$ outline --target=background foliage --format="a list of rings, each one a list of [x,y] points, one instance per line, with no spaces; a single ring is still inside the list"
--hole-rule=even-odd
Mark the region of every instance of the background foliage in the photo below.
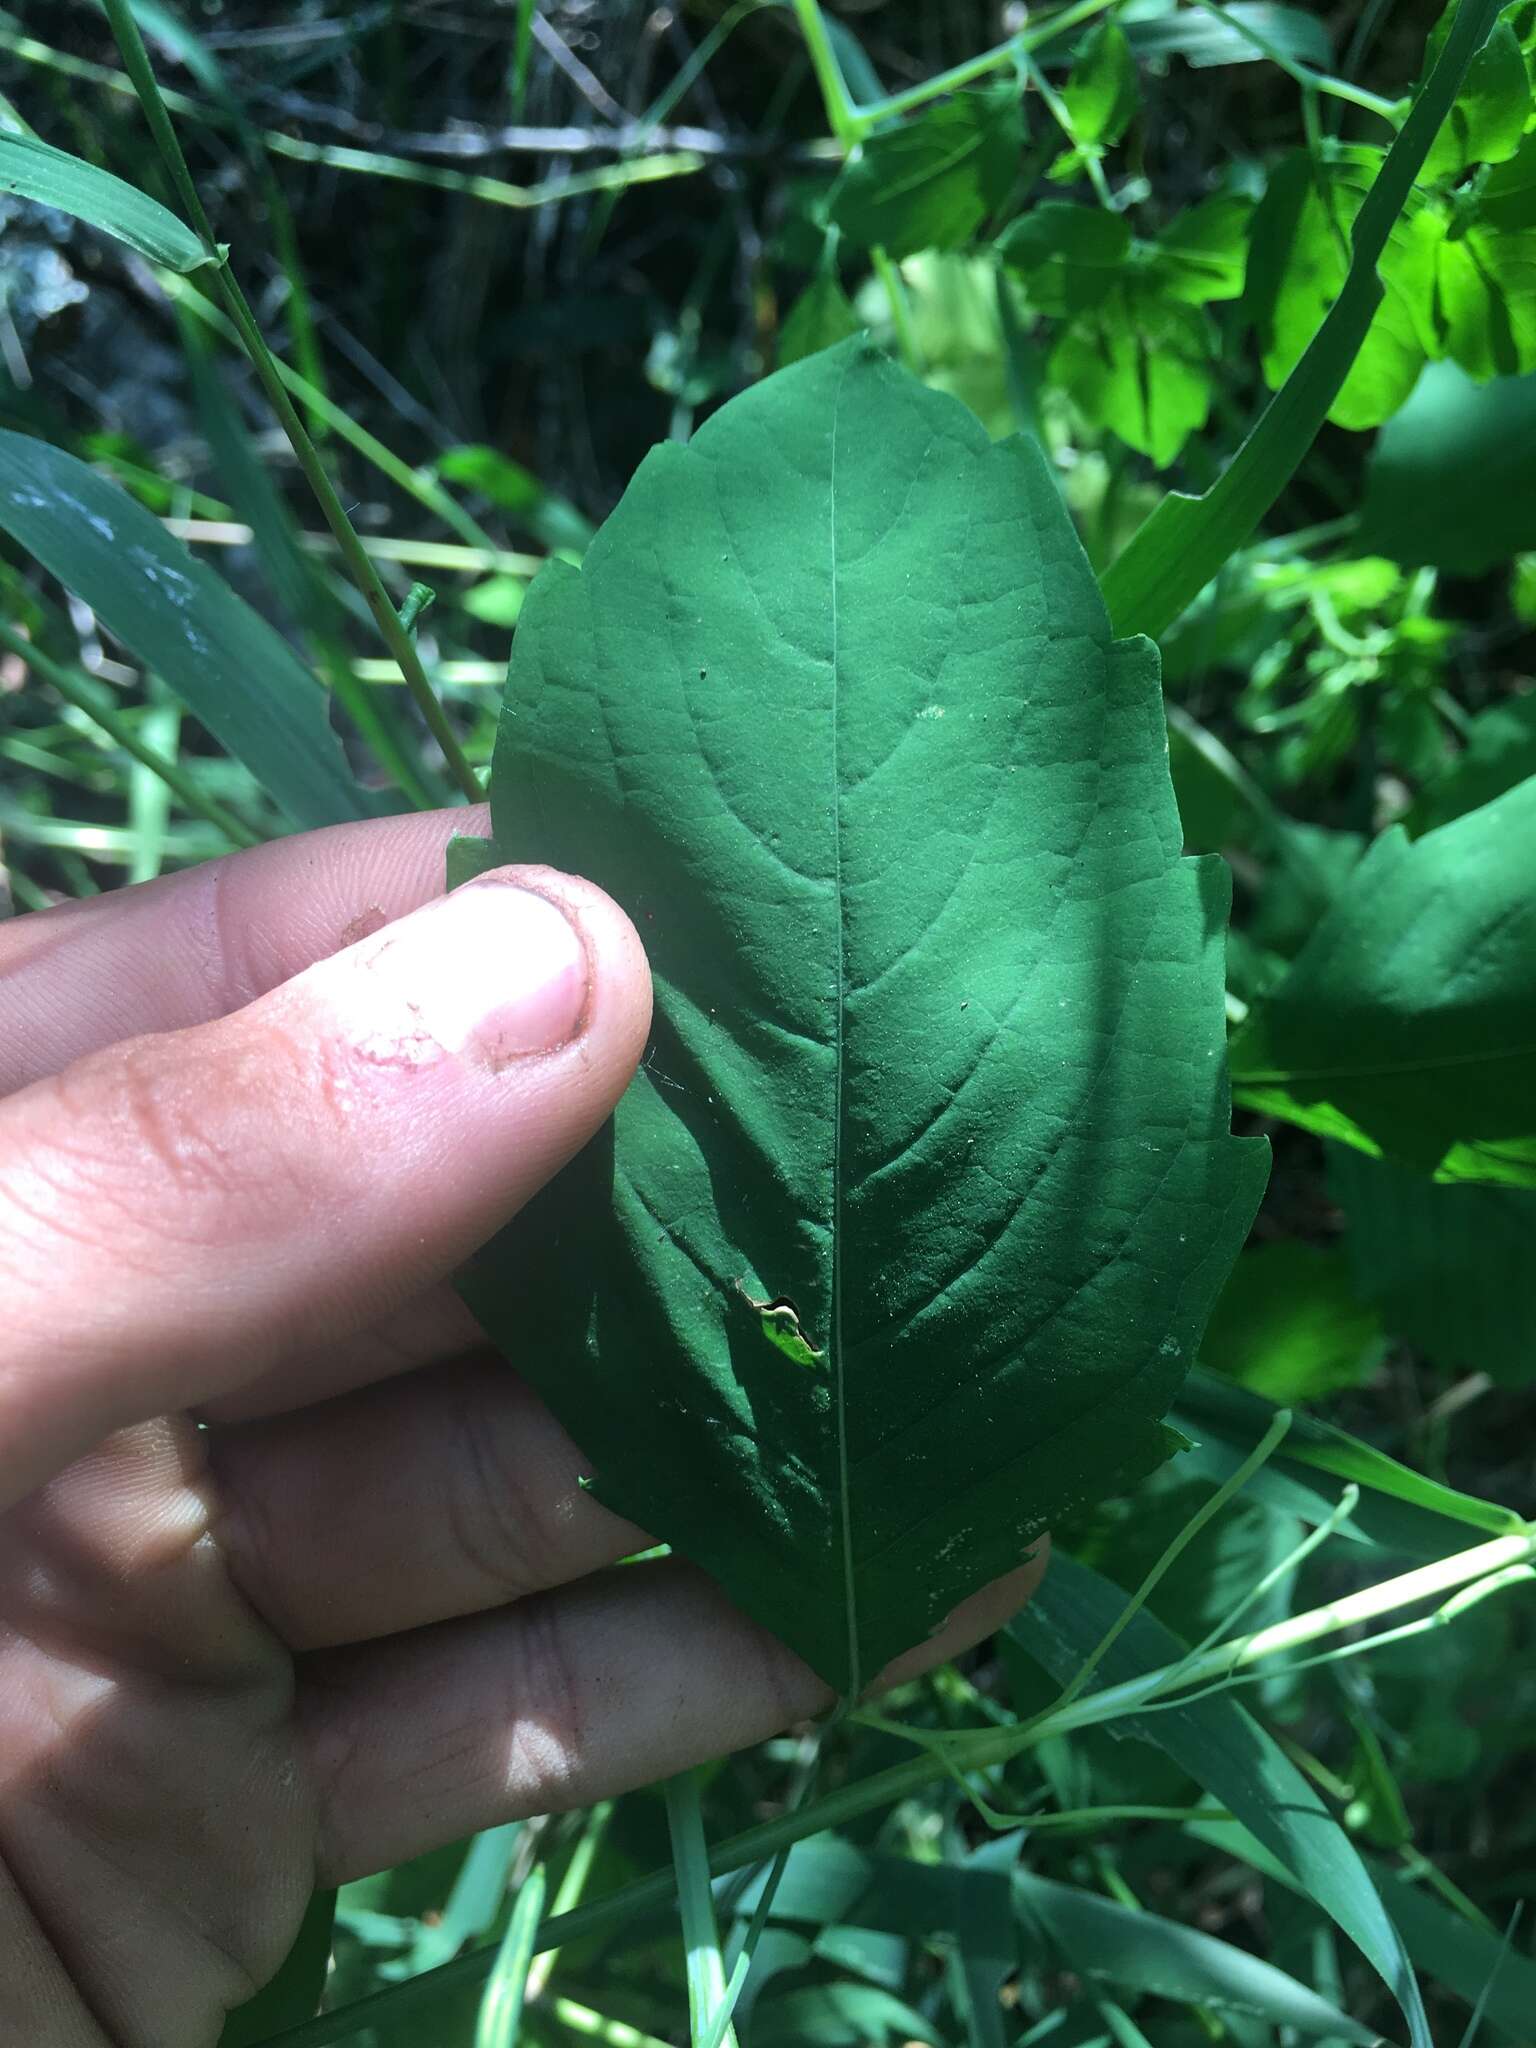
[[[847,0],[808,40],[803,6],[387,0],[357,6],[135,3],[199,190],[303,422],[391,600],[434,586],[410,647],[380,641],[231,328],[198,237],[82,174],[38,202],[39,150],[15,146],[0,196],[0,478],[10,543],[0,564],[0,836],[16,911],[144,878],[299,824],[453,795],[453,769],[400,680],[418,656],[470,764],[487,765],[509,633],[540,561],[577,558],[653,441],[686,435],[726,396],[864,325],[994,432],[1036,431],[1097,569],[1107,572],[1165,491],[1207,492],[1343,290],[1362,202],[1449,25],[1411,0],[1324,9],[1121,0],[932,99],[921,88],[1021,26],[981,0]],[[1446,1629],[1176,1708],[1008,1748],[1082,1662],[1120,1602],[1262,1439],[1276,1400],[1309,1409],[1240,1497],[1185,1543],[1099,1675],[1115,1683],[1177,1660],[1238,1608],[1251,1629],[1492,1538],[1533,1512],[1528,1387],[1536,1368],[1536,896],[1536,137],[1530,129],[1536,5],[1503,7],[1385,234],[1379,302],[1316,439],[1293,433],[1260,531],[1217,534],[1220,575],[1161,632],[1174,773],[1187,847],[1226,855],[1237,889],[1228,978],[1241,1127],[1270,1133],[1276,1173],[1175,1419],[1196,1446],[1135,1495],[1069,1522],[1042,1601],[1001,1638],[893,1704],[907,1724],[973,1745],[935,1753],[876,1725],[843,1724],[826,1739],[816,1786],[847,1814],[791,1858],[736,2015],[744,2042],[1129,2042],[1459,2039],[1480,1999],[1479,2040],[1529,2042],[1536,1976],[1527,1935],[1500,1942],[1536,1856],[1528,1739],[1536,1666],[1528,1588],[1475,1604]],[[687,1999],[670,1882],[664,1802],[646,1791],[589,1815],[501,1830],[357,1885],[318,1906],[285,1979],[227,2037],[258,2042],[303,2017],[322,1972],[329,2019],[293,2038],[376,2044],[687,2038]],[[139,116],[109,27],[89,0],[46,0],[0,12],[0,83],[15,127],[187,215]],[[783,1826],[810,1745],[797,1734],[719,1767],[703,1787],[711,1838]],[[720,1895],[725,1926],[744,1934],[763,1886],[761,1831]],[[566,1920],[526,1976],[541,1885]],[[1356,1484],[1356,1512],[1298,1558]]]

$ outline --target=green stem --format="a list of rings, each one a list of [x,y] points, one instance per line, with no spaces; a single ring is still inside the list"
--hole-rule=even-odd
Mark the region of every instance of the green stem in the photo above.
[[[431,687],[414,644],[345,511],[313,443],[287,393],[258,324],[229,266],[228,254],[217,242],[161,97],[146,50],[127,0],[102,0],[153,137],[192,226],[216,260],[215,275],[219,293],[354,580],[369,609],[459,787],[472,802],[481,798],[480,784],[441,705]]]
[[[1265,57],[1307,89],[1323,93],[1378,116],[1395,127],[1400,123],[1404,109],[1402,102],[1389,100],[1335,76],[1316,71],[1287,56],[1283,50],[1251,25],[1215,0],[1193,0],[1196,5],[1231,29]]]
[[[1117,0],[1077,0],[1075,4],[1022,31],[1005,42],[930,79],[880,101],[852,110],[861,136],[880,123],[909,112],[943,94],[958,90],[990,72],[1006,67],[1019,56],[1041,48],[1080,23],[1115,6]]]
[[[692,2048],[702,2048],[714,2031],[713,2021],[726,1995],[726,1979],[715,1917],[709,1857],[704,1827],[697,1772],[690,1771],[666,1781],[665,1794],[686,1958]],[[728,2026],[722,2038],[727,2048],[735,2048],[735,2033]]]
[[[180,765],[144,743],[129,720],[102,699],[101,688],[61,665],[4,622],[0,620],[0,642],[38,674],[63,699],[89,717],[117,745],[162,780],[184,807],[220,830],[237,849],[259,845],[259,837],[202,790]]]
[[[846,149],[854,148],[868,128],[863,119],[863,110],[856,109],[851,99],[822,17],[819,0],[792,0],[832,133]]]
[[[1399,1608],[1446,1596],[1536,1558],[1536,1524],[1511,1533],[1221,1645],[1193,1660],[1187,1657],[1020,1723],[971,1731],[943,1739],[943,1755],[930,1752],[851,1783],[798,1811],[744,1831],[717,1846],[708,1865],[716,1877],[771,1859],[798,1841],[918,1795],[953,1771],[994,1769],[1049,1738],[1133,1714],[1164,1695],[1207,1680],[1213,1681]],[[275,2037],[264,2048],[317,2048],[349,2038],[388,2011],[391,2022],[403,2022],[412,2011],[433,2008],[447,1992],[479,1981],[491,1965],[484,1953],[463,1957],[408,1982]],[[610,1932],[639,1914],[666,1905],[676,1894],[677,1878],[665,1868],[621,1887],[606,1897],[545,1922],[536,1939],[539,1950]]]

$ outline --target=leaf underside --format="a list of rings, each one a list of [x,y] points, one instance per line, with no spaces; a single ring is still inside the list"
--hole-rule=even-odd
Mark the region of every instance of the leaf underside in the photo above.
[[[658,1001],[652,1047],[610,1127],[464,1276],[470,1304],[593,1461],[598,1498],[695,1559],[843,1694],[855,1693],[985,1581],[1016,1564],[1051,1519],[1152,1469],[1169,1448],[1161,1422],[1263,1188],[1265,1147],[1230,1137],[1223,1020],[1224,868],[1181,858],[1153,648],[1111,642],[1103,603],[1037,447],[1021,439],[993,447],[970,414],[853,340],[769,379],[720,411],[690,443],[656,448],[578,570],[553,563],[531,589],[519,623],[492,783],[496,857],[570,867],[601,883],[633,916],[651,958]],[[766,1340],[763,1303],[788,1303],[809,1359]]]

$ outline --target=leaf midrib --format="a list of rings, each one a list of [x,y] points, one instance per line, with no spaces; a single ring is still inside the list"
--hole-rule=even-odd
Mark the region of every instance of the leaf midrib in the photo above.
[[[847,370],[846,366],[833,403],[829,475],[830,648],[833,869],[838,939],[836,959],[831,1302],[829,1345],[833,1376],[838,1472],[839,1524],[848,1649],[848,1696],[856,1700],[862,1688],[852,1526],[842,1314],[843,1157],[845,1040],[845,996],[847,985],[847,930],[842,867],[843,799],[840,754],[839,566],[837,520],[837,470],[839,425]]]

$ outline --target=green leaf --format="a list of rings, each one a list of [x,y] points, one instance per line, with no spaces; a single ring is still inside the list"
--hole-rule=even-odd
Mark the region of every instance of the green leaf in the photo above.
[[[65,452],[30,436],[0,431],[0,528],[95,611],[102,624],[149,669],[157,673],[229,753],[249,768],[275,803],[301,828],[379,815],[390,806],[354,782],[328,720],[326,694],[281,637],[135,500]]]
[[[1472,165],[1501,163],[1515,154],[1531,112],[1531,87],[1521,43],[1508,17],[1515,9],[1507,9],[1472,60],[1460,91],[1424,165],[1425,181],[1458,179]],[[1444,44],[1455,8],[1452,0],[1430,40],[1426,56],[1426,72]]]
[[[1179,8],[1127,20],[1124,30],[1137,56],[1157,58],[1177,53],[1196,69],[1268,61],[1261,44],[1251,39],[1254,34],[1281,54],[1327,71],[1333,63],[1333,51],[1326,25],[1317,15],[1302,8],[1272,4],[1267,0],[1231,0],[1217,14]]]
[[[1265,378],[1277,390],[1291,374],[1341,292],[1351,263],[1351,233],[1383,154],[1362,148],[1348,151],[1341,162],[1320,161],[1303,152],[1286,159],[1274,173],[1253,219],[1245,306],[1258,332]],[[1392,230],[1381,274],[1384,293],[1327,416],[1339,425],[1359,430],[1378,425],[1404,404],[1426,360],[1416,308],[1431,301],[1435,274],[1431,255],[1401,221]]]
[[[334,1889],[314,1893],[289,1954],[271,1981],[251,1998],[228,2014],[217,2048],[258,2048],[273,2036],[312,2017],[319,2007],[330,1964],[337,1900]]]
[[[1514,158],[1490,171],[1473,198],[1450,213],[1439,211],[1425,217],[1420,235],[1436,257],[1433,352],[1448,354],[1478,381],[1536,371],[1536,136],[1527,137]]]
[[[753,2048],[906,2048],[906,2044],[919,2042],[942,2048],[941,2036],[909,2005],[881,1987],[844,1982],[804,1987],[762,2000],[755,2008],[752,2031]]]
[[[1411,566],[1429,565],[1463,576],[1480,575],[1524,549],[1536,548],[1536,376],[1497,378],[1479,387],[1452,361],[1429,365],[1404,408],[1383,428],[1368,463],[1359,545]],[[1509,785],[1486,788],[1480,801]]]
[[[859,157],[847,167],[833,193],[830,218],[860,248],[881,247],[899,259],[926,249],[951,250],[969,241],[985,218],[1006,200],[1018,168],[1024,129],[1017,87],[957,94],[902,125],[877,131],[865,140]]]
[[[1377,1304],[1389,1329],[1445,1368],[1484,1372],[1503,1385],[1524,1386],[1536,1379],[1536,1271],[1530,1253],[1536,1238],[1536,1192],[1518,1188],[1438,1185],[1418,1174],[1337,1146],[1330,1154],[1329,1184],[1347,1219],[1347,1247],[1361,1298]]]
[[[0,190],[58,209],[118,239],[148,259],[185,275],[217,260],[186,225],[161,204],[115,176],[31,136],[7,131],[0,134]]]
[[[1384,292],[1376,271],[1422,163],[1471,59],[1497,13],[1497,0],[1462,0],[1447,44],[1390,150],[1353,225],[1350,269],[1335,301],[1294,371],[1261,416],[1217,483],[1198,498],[1172,492],[1157,506],[1110,569],[1103,584],[1116,632],[1161,634],[1249,538],[1297,469],[1345,381]]]
[[[1536,1962],[1516,1951],[1509,1952],[1498,1935],[1464,1918],[1425,1888],[1411,1884],[1389,1868],[1377,1868],[1378,1883],[1419,1969],[1454,1991],[1470,2005],[1475,2005],[1489,1986],[1483,2024],[1496,2030],[1517,2048],[1524,2048],[1530,2037],[1531,2013],[1536,2010]]]
[[[1202,1347],[1202,1358],[1215,1369],[1253,1391],[1282,1404],[1311,1399],[1364,1382],[1378,1363],[1382,1349],[1378,1317],[1352,1291],[1347,1263],[1340,1252],[1292,1240],[1285,1240],[1243,1252],[1216,1305]]]
[[[1234,1087],[1243,1103],[1447,1179],[1536,1185],[1536,894],[1536,782],[1527,782],[1483,808],[1410,843],[1399,827],[1376,840],[1281,982],[1236,1034],[1231,1048]]]
[[[998,257],[1024,280],[1031,305],[1041,313],[1066,317],[1102,304],[1129,259],[1133,240],[1125,220],[1098,207],[1051,200],[1037,205],[1007,229],[995,245]]]
[[[653,1046],[612,1127],[466,1276],[468,1298],[594,1461],[598,1497],[696,1559],[845,1694],[1021,1554],[1049,1519],[1162,1461],[1160,1424],[1263,1185],[1264,1148],[1230,1138],[1223,1072],[1221,955],[1228,885],[1219,863],[1181,860],[1154,657],[1145,644],[1112,647],[1092,577],[1035,443],[992,444],[965,409],[851,341],[761,383],[716,414],[689,445],[656,448],[578,571],[551,564],[531,589],[518,630],[491,791],[496,838],[507,858],[545,860],[590,875],[627,907],[646,940],[658,996]],[[793,1362],[769,1338],[786,1307],[814,1362]]]
[[[1370,2048],[1381,2038],[1286,1973],[1233,1945],[1151,1913],[1019,1870],[1011,1878],[1021,1919],[1044,1934],[1073,1973],[1116,1990],[1185,2002],[1223,2013],[1251,2014],[1274,2026],[1294,2027],[1303,2037],[1355,2043]]]
[[[1134,54],[1124,32],[1115,22],[1101,22],[1087,37],[1060,94],[1070,115],[1073,140],[1081,147],[1102,151],[1117,144],[1141,106]]]
[[[779,331],[778,362],[781,369],[853,336],[861,327],[860,319],[835,276],[826,273],[813,280],[788,313]]]
[[[1356,1849],[1311,1786],[1251,1714],[1231,1696],[1217,1695],[1112,1724],[1116,1732],[1157,1745],[1258,1839],[1369,1959],[1391,1989],[1408,2020],[1415,2048],[1431,2048],[1422,2002],[1403,1944]],[[1118,1587],[1060,1553],[1030,1605],[1008,1625],[1008,1634],[1059,1683],[1067,1683],[1119,1616],[1127,1596]],[[1130,1620],[1098,1667],[1097,1686],[1113,1685],[1177,1661],[1187,1647],[1144,1609]]]
[[[1407,815],[1406,826],[1415,833],[1423,833],[1486,804],[1529,777],[1536,776],[1536,692],[1528,692],[1492,706],[1473,717],[1465,737],[1464,751],[1453,766],[1424,790]]]
[[[1051,378],[1069,394],[1089,425],[1110,430],[1161,468],[1175,461],[1190,434],[1202,428],[1208,415],[1215,381],[1215,335],[1201,308],[1159,295],[1155,288],[1133,278],[1111,287],[1094,311],[1074,322],[1057,342],[1051,357]]]
[[[1237,196],[1218,196],[1200,203],[1178,215],[1161,230],[1149,252],[1152,273],[1164,294],[1194,304],[1237,298],[1243,294],[1254,205],[1248,198]]]

